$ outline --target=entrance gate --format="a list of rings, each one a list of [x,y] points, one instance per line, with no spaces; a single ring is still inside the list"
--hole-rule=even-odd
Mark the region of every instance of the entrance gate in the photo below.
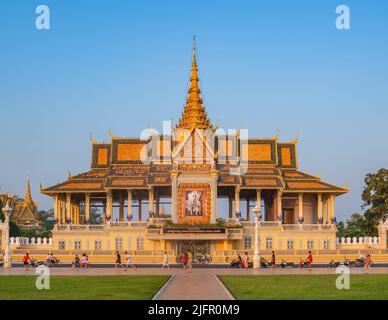
[[[176,262],[180,263],[182,255],[190,250],[193,255],[193,263],[198,263],[202,264],[211,262],[211,247],[212,241],[204,240],[184,240],[177,242],[177,259],[180,259]]]

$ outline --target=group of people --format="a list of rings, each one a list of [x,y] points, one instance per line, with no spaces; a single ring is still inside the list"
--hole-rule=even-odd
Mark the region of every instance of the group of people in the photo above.
[[[181,258],[182,260],[182,264],[183,270],[185,270],[187,269],[189,273],[192,273],[192,270],[193,256],[190,249],[185,253],[183,253]]]
[[[85,253],[83,253],[81,257],[81,258],[76,254],[73,262],[72,265],[73,268],[81,267],[82,268],[88,268],[89,266],[89,259],[87,254]]]
[[[130,256],[129,252],[125,251],[125,260],[126,262],[125,267],[122,263],[121,255],[119,251],[116,251],[115,265],[115,269],[118,269],[116,268],[120,267],[126,271],[128,271],[129,267],[130,267],[135,270],[137,269],[135,265],[133,264],[131,254]]]

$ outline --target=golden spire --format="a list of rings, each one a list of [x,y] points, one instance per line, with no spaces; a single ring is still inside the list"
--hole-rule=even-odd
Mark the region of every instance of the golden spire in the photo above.
[[[24,204],[27,205],[32,204],[33,202],[30,189],[30,181],[28,178],[27,182],[25,195]]]
[[[195,35],[193,38],[193,51],[191,71],[190,78],[190,86],[188,91],[188,95],[186,99],[186,104],[183,111],[182,116],[177,126],[179,128],[190,129],[195,128],[204,129],[213,128],[213,126],[210,122],[207,115],[206,111],[202,103],[201,93],[199,85],[199,81],[197,64],[196,59],[196,50]]]

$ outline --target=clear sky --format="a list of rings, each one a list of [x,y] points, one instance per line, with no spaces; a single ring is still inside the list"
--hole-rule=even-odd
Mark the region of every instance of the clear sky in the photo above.
[[[107,141],[109,128],[117,136],[137,136],[147,125],[160,130],[163,120],[178,120],[186,94],[190,65],[192,35],[196,35],[201,84],[205,105],[212,121],[217,122],[224,128],[248,128],[250,137],[273,137],[280,128],[280,141],[290,141],[300,131],[298,154],[300,170],[315,174],[319,172],[324,181],[343,186],[349,181],[350,193],[337,199],[336,211],[339,218],[343,219],[360,210],[360,195],[365,174],[387,166],[388,162],[388,9],[388,2],[379,0],[339,1],[324,0],[314,1],[142,1],[2,0],[0,10],[0,191],[24,194],[26,178],[30,177],[33,197],[45,210],[52,207],[51,199],[39,193],[39,182],[46,186],[65,180],[69,169],[73,174],[89,170],[91,145],[88,140],[89,131],[97,141]],[[42,3],[48,5],[51,13],[51,29],[39,31],[35,28],[35,8]],[[351,29],[338,31],[335,26],[336,6],[341,4],[349,5]]]

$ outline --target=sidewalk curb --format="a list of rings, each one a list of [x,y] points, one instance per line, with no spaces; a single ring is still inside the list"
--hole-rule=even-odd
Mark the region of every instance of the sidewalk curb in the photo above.
[[[175,278],[175,275],[172,275],[168,280],[161,288],[153,297],[152,300],[159,300],[160,297],[164,292],[169,285],[171,281]]]
[[[216,279],[223,289],[231,301],[232,300],[236,300],[236,299],[233,295],[224,284],[219,278],[217,275],[214,275]]]

